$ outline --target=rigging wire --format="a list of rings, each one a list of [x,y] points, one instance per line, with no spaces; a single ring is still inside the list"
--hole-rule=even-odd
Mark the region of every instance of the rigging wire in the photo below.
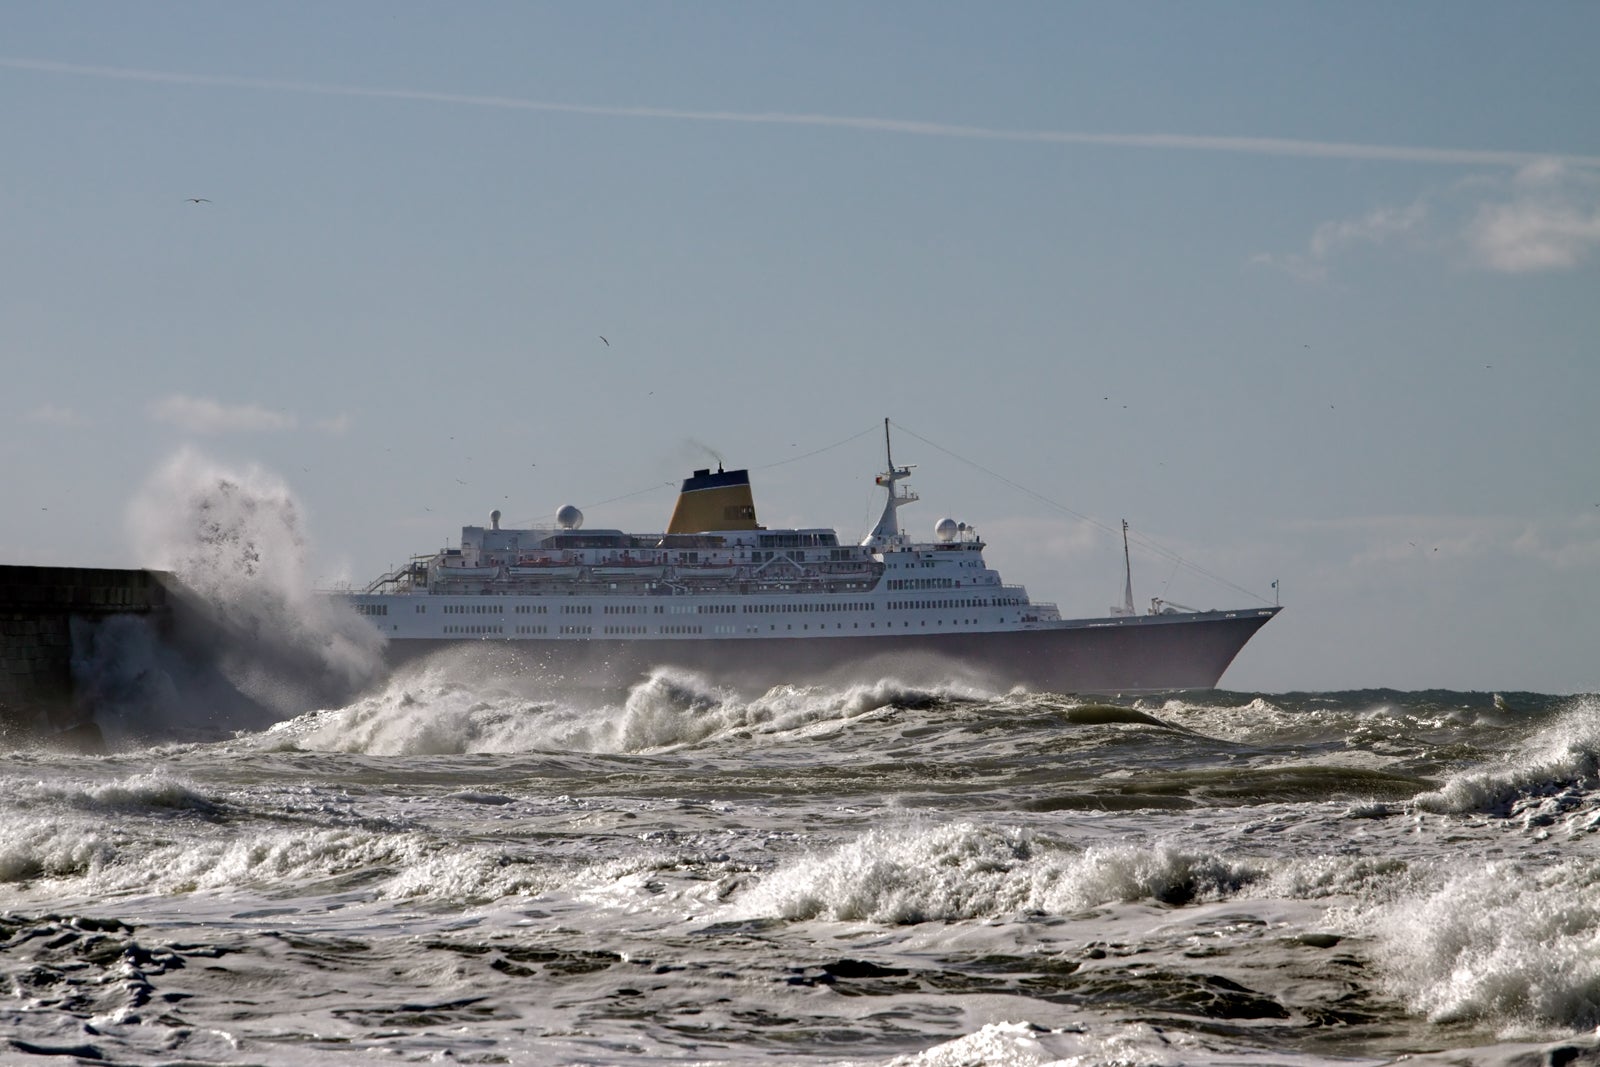
[[[782,460],[752,468],[756,470],[766,470],[809,458],[848,444],[860,438],[876,432],[880,428],[875,425],[834,443],[809,452]]]
[[[597,507],[614,502],[658,491],[664,488],[670,488],[677,484],[674,480],[655,483],[647,487],[602,500],[580,505],[580,509]],[[549,514],[522,522],[525,528],[539,529],[545,525],[552,524],[556,521],[556,514]]]
[[[976,462],[951,451],[902,424],[891,420],[893,426],[935,449],[995,479],[1020,492],[1086,523],[1115,538],[1121,532],[1092,517],[1076,511]],[[1144,536],[1133,534],[1130,539],[1145,549],[1180,566],[1243,595],[1267,603],[1265,598],[1203,568]]]
[[[757,470],[766,470],[813,457],[840,447],[877,431],[877,426],[870,427],[832,444],[786,459],[751,468]],[[579,506],[586,509],[600,506],[676,486],[679,482],[672,480],[656,483],[644,488]],[[545,517],[538,519],[530,520],[525,524],[535,528]],[[553,523],[555,516],[549,515],[547,520]]]

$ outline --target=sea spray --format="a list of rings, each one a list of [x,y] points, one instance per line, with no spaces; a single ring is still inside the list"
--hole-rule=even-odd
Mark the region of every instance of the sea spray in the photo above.
[[[145,565],[171,573],[178,583],[173,592],[187,625],[177,627],[192,661],[203,665],[192,678],[170,678],[179,687],[214,669],[236,692],[270,716],[282,717],[344,701],[379,675],[384,641],[380,632],[345,607],[313,593],[306,575],[309,546],[300,506],[281,478],[257,466],[232,471],[185,447],[153,474],[129,507],[128,524],[135,548]],[[91,654],[83,660],[88,677],[137,676],[138,641],[112,640],[122,654]],[[172,714],[171,695],[147,684],[137,694],[147,704],[154,692]],[[199,692],[197,702],[208,705],[218,698],[216,692]]]

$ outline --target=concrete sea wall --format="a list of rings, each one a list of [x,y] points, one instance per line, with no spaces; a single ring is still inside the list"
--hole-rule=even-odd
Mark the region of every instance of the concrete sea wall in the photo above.
[[[94,622],[118,615],[154,616],[160,626],[170,618],[173,603],[161,575],[153,571],[62,567],[0,566],[0,731],[10,734],[60,731],[92,719],[94,712],[73,682],[73,620]]]

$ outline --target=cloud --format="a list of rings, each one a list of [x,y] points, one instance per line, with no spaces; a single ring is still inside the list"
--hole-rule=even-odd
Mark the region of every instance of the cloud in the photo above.
[[[1524,273],[1572,269],[1583,263],[1600,244],[1600,183],[1592,173],[1578,172],[1556,160],[1544,160],[1522,167],[1510,182],[1507,199],[1480,205],[1465,232],[1473,262],[1486,269],[1507,273]]]
[[[1314,230],[1303,253],[1256,253],[1249,262],[1270,266],[1307,281],[1325,281],[1334,262],[1357,247],[1404,242],[1406,248],[1439,251],[1475,268],[1513,274],[1576,269],[1600,246],[1600,175],[1551,157],[1529,162],[1511,175],[1473,175],[1429,193],[1404,208],[1381,207],[1355,219],[1320,223]]]
[[[342,412],[337,415],[317,420],[314,425],[320,430],[331,435],[342,435],[348,431],[352,423],[352,417],[347,413]]]
[[[1353,247],[1363,245],[1380,245],[1419,233],[1429,215],[1427,204],[1419,200],[1406,208],[1379,208],[1358,219],[1324,222],[1315,229],[1305,252],[1282,254],[1259,253],[1251,257],[1251,262],[1276,267],[1304,280],[1319,281],[1327,279],[1329,261]]]
[[[84,65],[15,57],[0,59],[0,67],[104,79],[359,98],[397,100],[604,117],[743,124],[824,127],[894,134],[1016,142],[1239,153],[1275,156],[1479,166],[1523,166],[1545,157],[1535,153],[1482,149],[1457,149],[1257,137],[1231,137],[1160,133],[1118,133],[1007,129],[888,118],[777,112],[706,111],[651,107],[577,104],[420,90],[367,88],[327,84]],[[1558,154],[1570,166],[1600,167],[1600,156]]]
[[[67,427],[85,426],[89,420],[72,409],[47,403],[39,406],[27,413],[25,417],[28,422]]]
[[[211,435],[232,432],[271,432],[294,429],[298,422],[293,415],[273,411],[253,405],[225,405],[213,399],[174,394],[152,404],[149,410],[150,417],[156,421],[171,424],[192,433]]]

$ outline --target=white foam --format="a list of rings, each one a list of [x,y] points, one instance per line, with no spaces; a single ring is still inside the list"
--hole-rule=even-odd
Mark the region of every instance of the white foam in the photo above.
[[[1183,851],[1165,845],[1096,847],[1079,852],[1025,831],[960,822],[927,828],[873,830],[825,854],[802,857],[768,876],[739,903],[738,910],[746,916],[912,923],[1006,916],[1021,911],[1068,913],[1111,902],[1147,900],[1173,902],[1219,898],[1264,875],[1256,866]]]
[[[904,703],[973,698],[966,690],[917,690],[893,680],[837,688],[781,686],[749,701],[693,672],[660,667],[631,688],[620,703],[591,705],[549,687],[538,677],[487,678],[473,672],[470,658],[458,662],[445,658],[394,678],[387,686],[344,707],[309,715],[274,728],[274,739],[308,750],[405,756],[497,752],[644,753],[707,744],[743,731],[765,735],[810,732]]]
[[[8,780],[0,783],[0,794],[7,803],[26,809],[42,807],[49,809],[70,808],[84,811],[130,813],[172,811],[214,812],[217,806],[196,784],[158,769],[106,782]]]
[[[1600,860],[1575,859],[1540,869],[1506,861],[1450,864],[1444,881],[1428,889],[1376,907],[1359,917],[1383,946],[1374,956],[1386,970],[1392,990],[1436,1023],[1486,1019],[1510,1035],[1542,1027],[1593,1028],[1600,1024]]]
[[[0,824],[0,882],[24,882],[43,877],[71,877],[97,869],[115,855],[116,849],[109,834],[62,820],[47,819]]]
[[[1425,811],[1442,814],[1506,814],[1513,803],[1522,797],[1552,793],[1571,786],[1593,791],[1600,783],[1600,697],[1588,696],[1578,698],[1556,721],[1503,757],[1510,767],[1477,768],[1455,775],[1438,790],[1414,797],[1415,806]]]
[[[1264,1067],[1307,1067],[1329,1063],[1324,1057],[1250,1049],[1214,1038],[1204,1038],[1165,1027],[1137,1023],[1050,1028],[1027,1022],[990,1022],[974,1032],[914,1054],[886,1060],[882,1067],[1120,1067],[1125,1064],[1146,1067],[1199,1067],[1256,1062]],[[1379,1060],[1339,1058],[1344,1067],[1378,1064]],[[854,1066],[862,1061],[845,1061]]]

